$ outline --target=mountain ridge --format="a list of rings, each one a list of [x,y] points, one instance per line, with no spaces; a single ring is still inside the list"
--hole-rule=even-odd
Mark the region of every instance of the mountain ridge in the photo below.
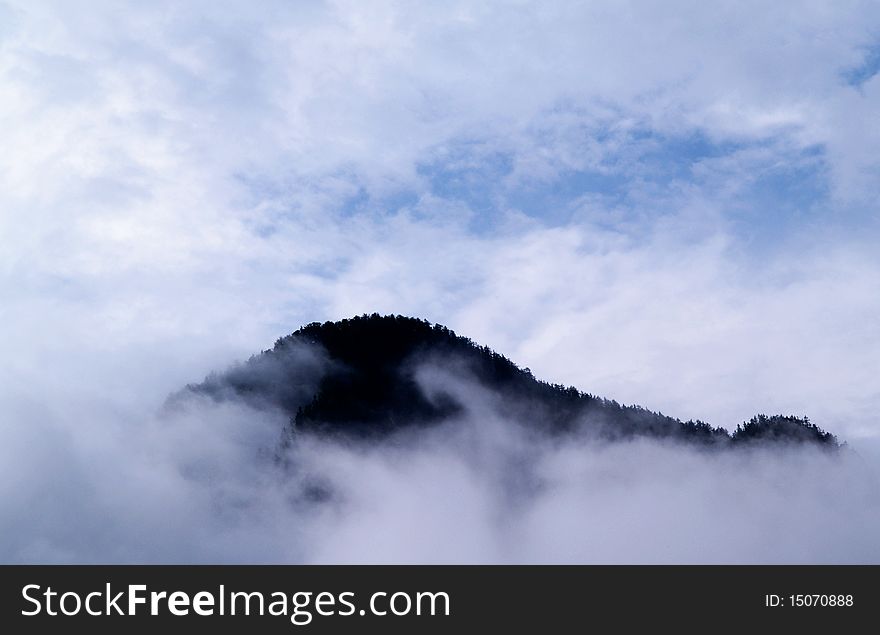
[[[532,429],[552,435],[581,432],[609,442],[642,437],[668,439],[706,447],[722,448],[786,442],[835,449],[840,446],[836,436],[819,428],[806,417],[760,414],[740,424],[731,432],[699,420],[684,421],[635,405],[626,405],[567,386],[545,382],[487,346],[481,346],[442,325],[411,317],[373,313],[336,321],[312,322],[277,340],[273,347],[222,373],[213,373],[201,383],[187,385],[185,392],[205,395],[217,400],[240,398],[261,407],[279,408],[288,418],[287,437],[292,438],[300,432],[380,439],[400,429],[433,425],[462,416],[469,407],[460,396],[440,389],[428,394],[418,377],[418,369],[427,365],[439,366],[494,395],[501,415]]]

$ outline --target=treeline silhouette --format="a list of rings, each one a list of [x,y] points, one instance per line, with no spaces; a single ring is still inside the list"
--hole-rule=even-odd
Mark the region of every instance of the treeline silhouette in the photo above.
[[[430,363],[464,382],[475,382],[491,395],[501,416],[552,435],[576,431],[610,441],[644,437],[668,439],[717,448],[782,442],[838,448],[838,440],[803,417],[759,415],[738,426],[732,433],[698,420],[682,421],[664,414],[588,394],[577,389],[536,379],[528,368],[521,368],[504,356],[455,333],[444,326],[405,316],[381,316],[375,313],[334,322],[312,323],[277,341],[272,349],[265,351],[224,374],[213,374],[201,384],[187,386],[187,390],[221,399],[233,396],[283,410],[289,417],[289,437],[301,430],[358,437],[381,437],[401,428],[436,424],[464,413],[468,407],[454,390],[425,392],[416,377],[417,368]],[[324,369],[316,371],[319,359]]]

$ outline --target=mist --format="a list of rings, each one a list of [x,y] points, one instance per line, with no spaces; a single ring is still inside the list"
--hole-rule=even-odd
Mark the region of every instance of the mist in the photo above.
[[[456,371],[426,362],[416,373],[425,393],[448,392],[467,407],[462,415],[436,427],[407,429],[377,442],[301,434],[284,450],[280,444],[285,416],[257,404],[196,394],[177,396],[172,407],[77,402],[68,408],[22,399],[8,415],[15,425],[5,427],[0,451],[0,560],[7,563],[849,563],[880,563],[880,496],[875,459],[852,443],[837,454],[799,446],[712,452],[666,442],[644,440],[608,443],[582,436],[546,437],[500,415],[496,397]],[[302,353],[295,362],[314,374],[318,357]]]
[[[87,10],[56,0],[0,0],[0,562],[880,562],[878,542],[880,239],[878,208],[880,80],[880,4],[654,3],[485,3],[256,2],[252,3],[93,2]],[[445,425],[367,443],[302,434],[283,444],[290,411],[312,393],[329,361],[313,350],[229,371],[260,390],[241,398],[216,375],[199,395],[184,389],[311,321],[371,313],[413,315],[444,324],[530,368],[538,378],[728,430],[759,412],[806,416],[849,444],[835,456],[800,448],[713,453],[647,440],[613,444],[573,435],[563,441],[530,433],[492,393],[425,359],[418,375],[427,395],[453,392],[466,409]],[[273,410],[276,382],[297,367],[297,386],[284,385],[288,414]]]

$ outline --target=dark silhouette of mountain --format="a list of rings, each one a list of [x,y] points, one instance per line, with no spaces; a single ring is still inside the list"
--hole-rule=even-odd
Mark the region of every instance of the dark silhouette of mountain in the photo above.
[[[701,421],[684,421],[637,406],[627,406],[565,386],[543,382],[495,351],[464,338],[445,327],[415,318],[372,314],[334,322],[312,323],[276,341],[274,347],[221,374],[213,374],[200,384],[187,386],[187,391],[219,399],[238,398],[257,406],[277,408],[289,415],[291,434],[301,431],[362,437],[380,437],[403,428],[430,425],[453,419],[468,410],[468,399],[462,397],[462,388],[478,386],[492,398],[494,409],[506,418],[540,432],[556,435],[576,431],[607,440],[621,440],[641,436],[682,441],[709,447],[727,447],[784,442],[838,448],[837,438],[804,419],[791,416],[757,416],[730,433]],[[426,368],[445,374],[446,382],[425,382],[418,374]]]
[[[780,415],[768,416],[762,414],[754,417],[743,424],[738,425],[733,434],[733,439],[740,443],[751,443],[755,442],[764,443],[776,441],[803,442],[812,442],[837,446],[838,442],[834,435],[819,428],[806,417],[802,418]]]

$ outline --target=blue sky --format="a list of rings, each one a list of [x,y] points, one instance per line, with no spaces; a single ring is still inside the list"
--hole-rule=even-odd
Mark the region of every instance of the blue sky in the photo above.
[[[863,59],[858,63],[848,68],[843,69],[842,76],[849,85],[856,87],[860,87],[866,82],[872,79],[880,70],[880,43],[872,42],[863,47]]]
[[[878,206],[880,81],[877,74],[880,14],[875,3],[702,3],[455,2],[432,5],[393,2],[89,3],[0,1],[0,282],[3,349],[17,352],[2,373],[10,384],[28,384],[51,358],[57,362],[52,390],[73,391],[84,370],[152,404],[177,385],[268,345],[302,323],[370,311],[407,313],[438,321],[500,350],[543,377],[685,417],[700,417],[728,427],[758,411],[795,412],[854,436],[877,436],[880,286]],[[72,333],[62,345],[45,334]]]

